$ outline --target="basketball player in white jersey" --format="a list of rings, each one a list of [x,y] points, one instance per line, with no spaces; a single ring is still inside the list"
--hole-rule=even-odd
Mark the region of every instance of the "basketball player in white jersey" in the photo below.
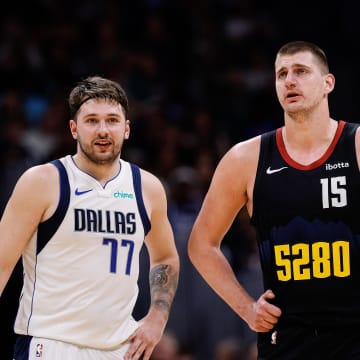
[[[24,269],[24,282],[15,324],[15,331],[18,335],[14,353],[14,360],[74,360],[148,359],[163,333],[177,286],[179,267],[179,261],[170,224],[167,217],[167,203],[164,188],[155,176],[120,158],[123,144],[130,134],[130,122],[127,118],[128,102],[125,92],[118,83],[99,77],[90,77],[76,84],[69,97],[71,134],[77,142],[76,154],[28,169],[20,178],[9,200],[0,223],[0,294],[4,288],[18,259],[22,257]],[[144,241],[150,255],[150,282],[151,303],[148,314],[138,322],[131,316],[138,294],[139,253]]]

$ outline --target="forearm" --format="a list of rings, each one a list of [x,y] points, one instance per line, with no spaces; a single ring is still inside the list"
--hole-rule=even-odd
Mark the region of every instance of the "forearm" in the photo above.
[[[233,310],[239,316],[246,321],[248,310],[255,301],[241,285],[235,275],[229,263],[219,247],[212,246],[203,244],[199,247],[192,246],[190,249],[189,254],[191,260],[195,267],[209,285]]]
[[[159,313],[163,315],[164,323],[168,319],[171,307],[176,291],[178,283],[179,270],[176,266],[169,264],[161,264],[153,267],[150,271],[149,279],[151,299],[150,312],[155,312]]]

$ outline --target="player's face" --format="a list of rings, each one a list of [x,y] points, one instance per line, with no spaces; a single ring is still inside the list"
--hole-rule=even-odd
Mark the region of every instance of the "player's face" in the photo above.
[[[275,62],[276,90],[279,101],[285,112],[289,114],[304,113],[310,112],[319,106],[326,97],[328,93],[332,91],[334,84],[334,77],[330,74],[322,74],[318,60],[314,57],[312,53],[306,51],[290,55],[278,55]]]
[[[98,164],[108,164],[118,160],[120,156],[122,147],[125,139],[128,139],[130,131],[130,121],[126,119],[124,112],[120,104],[115,103],[100,99],[92,99],[85,102],[80,108],[77,117],[77,121],[70,120],[71,133],[78,143],[78,151],[81,152],[91,161]]]

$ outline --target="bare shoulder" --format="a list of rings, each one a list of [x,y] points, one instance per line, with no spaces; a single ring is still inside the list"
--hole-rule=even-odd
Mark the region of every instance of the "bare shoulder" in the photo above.
[[[157,176],[146,170],[142,169],[140,169],[142,182],[143,188],[143,190],[156,193],[160,191],[160,192],[164,191],[164,187],[163,184]]]
[[[357,129],[355,139],[355,143],[357,158],[358,163],[359,167],[360,170],[360,125]]]
[[[146,170],[140,168],[142,183],[142,188],[145,205],[148,210],[154,210],[157,206],[166,206],[166,195],[165,188],[163,184],[157,176]]]
[[[57,171],[54,166],[49,164],[35,166],[28,169],[22,174],[17,182],[4,210],[0,223],[2,238],[3,243],[12,243],[12,251],[6,253],[6,261],[11,264],[15,264],[22,250],[26,245],[36,230],[39,223],[47,219],[52,213],[56,207],[59,196],[59,186],[54,186],[54,182],[58,181]],[[14,226],[14,224],[21,224],[21,226]]]
[[[219,200],[216,195],[221,191],[224,203],[224,207],[231,208],[234,212],[240,210],[245,204],[251,214],[252,208],[252,196],[258,163],[260,148],[260,143],[261,135],[255,137],[237,144],[230,148],[220,161],[214,174],[207,197],[212,208]]]
[[[50,164],[43,164],[34,166],[26,170],[19,179],[13,191],[12,200],[14,204],[18,203],[23,205],[28,208],[35,209],[35,208],[41,212],[43,220],[49,217],[57,206],[59,195],[59,178],[57,168]]]
[[[224,156],[221,160],[219,165],[229,168],[229,171],[237,171],[252,170],[256,169],[258,161],[260,148],[260,135],[247,140],[240,142],[233,146]]]
[[[58,182],[58,175],[56,167],[50,164],[43,164],[41,165],[37,165],[30,168],[25,171],[19,179],[17,186],[19,187],[24,186],[33,189],[32,193],[36,193],[37,189],[40,192],[35,195],[40,196],[49,188],[53,188],[54,183]]]
[[[218,245],[223,237],[230,227],[235,217],[245,205],[251,213],[252,207],[252,191],[258,162],[260,146],[260,135],[238,143],[229,149],[221,159],[216,168],[214,173],[208,190],[206,194],[199,214],[195,223],[193,233],[200,234],[199,239],[203,240],[202,234],[206,234],[207,241],[212,243]]]

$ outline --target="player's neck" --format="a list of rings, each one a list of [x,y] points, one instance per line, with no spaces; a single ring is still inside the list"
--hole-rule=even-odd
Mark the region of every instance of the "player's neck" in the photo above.
[[[300,122],[294,121],[290,121],[282,128],[282,136],[286,150],[291,158],[300,164],[307,165],[317,160],[325,153],[332,142],[336,133],[338,122],[330,118],[325,119],[307,119],[307,121]]]
[[[82,155],[78,153],[73,156],[73,160],[77,166],[80,169],[93,177],[97,180],[103,185],[116,176],[120,171],[121,164],[120,162],[120,158],[118,158],[112,162],[96,163],[90,160],[86,156],[82,156]]]

